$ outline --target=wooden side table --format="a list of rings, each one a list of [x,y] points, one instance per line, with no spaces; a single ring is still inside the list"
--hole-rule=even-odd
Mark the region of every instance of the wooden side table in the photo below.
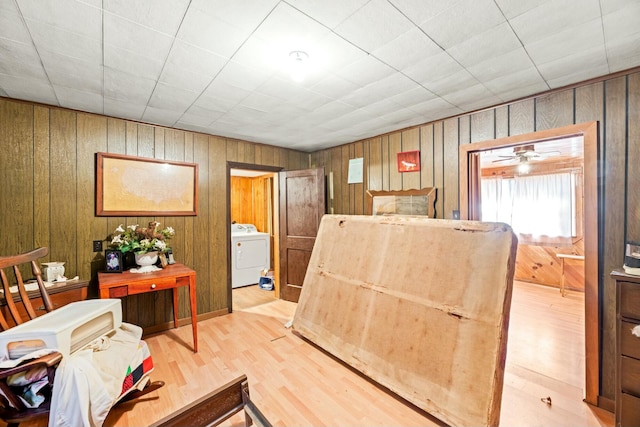
[[[192,327],[194,346],[194,353],[198,350],[197,331],[196,282],[196,272],[182,264],[171,264],[159,271],[147,273],[134,273],[127,271],[120,273],[112,273],[98,272],[98,278],[100,298],[117,298],[132,295],[168,289],[172,289],[173,295],[174,327],[178,327],[178,288],[182,286],[189,286],[189,291]]]
[[[565,286],[565,280],[566,282],[565,273],[565,260],[573,260],[577,261],[584,262],[584,255],[578,255],[570,254],[556,253],[556,257],[560,259],[561,263],[561,279],[560,294],[564,297],[566,293]]]

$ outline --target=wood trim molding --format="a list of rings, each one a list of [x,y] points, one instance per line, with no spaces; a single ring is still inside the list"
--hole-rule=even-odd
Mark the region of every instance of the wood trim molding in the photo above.
[[[472,154],[497,148],[508,147],[528,143],[534,143],[574,136],[582,136],[584,148],[584,230],[585,272],[585,402],[598,406],[600,382],[599,376],[600,368],[600,347],[599,326],[601,322],[599,310],[598,290],[599,286],[598,234],[598,163],[599,125],[597,121],[583,123],[552,129],[463,145],[459,146],[460,211],[461,219],[468,219],[470,203],[474,200],[469,187],[469,159]]]

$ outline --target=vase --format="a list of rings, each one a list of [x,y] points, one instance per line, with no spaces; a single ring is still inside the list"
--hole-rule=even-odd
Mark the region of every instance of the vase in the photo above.
[[[131,269],[131,272],[138,273],[143,273],[161,270],[161,269],[154,265],[158,260],[158,252],[153,250],[152,252],[140,253],[135,253],[135,261],[139,268]]]

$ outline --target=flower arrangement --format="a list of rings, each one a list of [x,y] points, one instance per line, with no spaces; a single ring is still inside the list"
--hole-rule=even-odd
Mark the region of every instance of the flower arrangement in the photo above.
[[[124,227],[121,223],[116,229],[112,235],[111,241],[109,247],[120,251],[123,253],[131,252],[139,254],[155,251],[162,252],[166,252],[167,248],[166,240],[168,240],[175,234],[173,227],[167,227],[161,230],[157,227],[161,224],[156,221],[152,221],[147,228],[143,228],[138,225],[131,225]]]

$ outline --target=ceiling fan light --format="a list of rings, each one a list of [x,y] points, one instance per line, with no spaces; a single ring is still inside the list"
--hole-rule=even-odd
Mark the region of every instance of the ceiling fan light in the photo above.
[[[526,162],[521,162],[517,167],[518,173],[521,174],[527,174],[530,170],[530,165],[525,161]]]

